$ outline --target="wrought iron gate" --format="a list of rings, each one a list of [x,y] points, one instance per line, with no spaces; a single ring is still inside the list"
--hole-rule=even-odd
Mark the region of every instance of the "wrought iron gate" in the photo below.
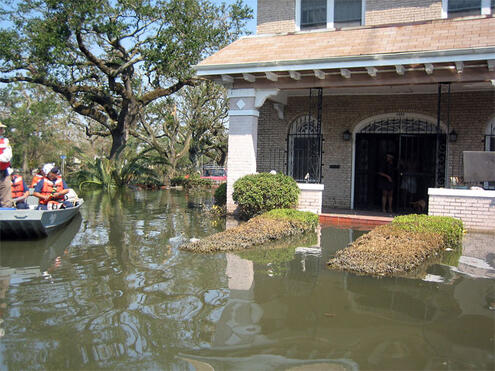
[[[400,212],[414,210],[415,205],[419,200],[427,201],[427,191],[429,187],[441,187],[445,185],[446,137],[445,133],[441,132],[437,124],[404,115],[374,121],[356,134],[355,193],[354,198],[356,207],[362,209],[380,209],[381,192],[378,188],[378,173],[386,153],[391,153],[395,156],[394,197],[394,209]]]

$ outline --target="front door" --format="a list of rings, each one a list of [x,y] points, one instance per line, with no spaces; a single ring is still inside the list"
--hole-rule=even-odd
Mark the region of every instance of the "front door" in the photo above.
[[[445,134],[439,135],[437,145],[437,134],[405,134],[357,133],[356,138],[355,189],[354,199],[356,208],[366,210],[381,210],[381,200],[382,194],[379,184],[379,177],[378,173],[383,165],[385,156],[388,152],[394,155],[393,210],[398,213],[427,212],[428,188],[443,183],[445,175]]]

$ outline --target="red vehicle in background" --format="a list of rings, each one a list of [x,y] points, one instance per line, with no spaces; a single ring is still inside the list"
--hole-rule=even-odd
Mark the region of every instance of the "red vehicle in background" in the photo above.
[[[220,166],[214,165],[205,165],[202,169],[202,173],[201,178],[204,179],[209,179],[219,183],[226,182],[227,178],[227,173],[225,168]]]

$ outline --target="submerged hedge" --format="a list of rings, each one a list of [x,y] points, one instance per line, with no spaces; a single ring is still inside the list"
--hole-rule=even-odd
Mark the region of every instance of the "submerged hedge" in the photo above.
[[[256,217],[236,227],[212,235],[198,241],[185,244],[180,247],[183,250],[206,253],[209,252],[243,250],[252,247],[261,245],[281,239],[294,236],[314,230],[318,223],[318,215],[309,212],[305,212],[289,209],[277,209]]]
[[[431,257],[439,255],[446,248],[458,248],[462,242],[463,229],[462,222],[454,218],[413,214],[394,218],[391,224],[378,227],[354,241],[350,246],[337,252],[334,258],[330,259],[328,263],[329,268],[362,274],[380,276],[391,276],[402,275],[418,268]]]

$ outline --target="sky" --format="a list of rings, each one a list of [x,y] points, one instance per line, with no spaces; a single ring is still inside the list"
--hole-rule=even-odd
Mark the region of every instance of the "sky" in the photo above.
[[[244,4],[254,10],[253,19],[248,22],[247,27],[249,31],[253,34],[257,33],[256,32],[256,25],[257,5],[257,0],[243,0]],[[220,3],[224,2],[228,4],[231,4],[235,2],[235,0],[213,0],[214,3]]]

